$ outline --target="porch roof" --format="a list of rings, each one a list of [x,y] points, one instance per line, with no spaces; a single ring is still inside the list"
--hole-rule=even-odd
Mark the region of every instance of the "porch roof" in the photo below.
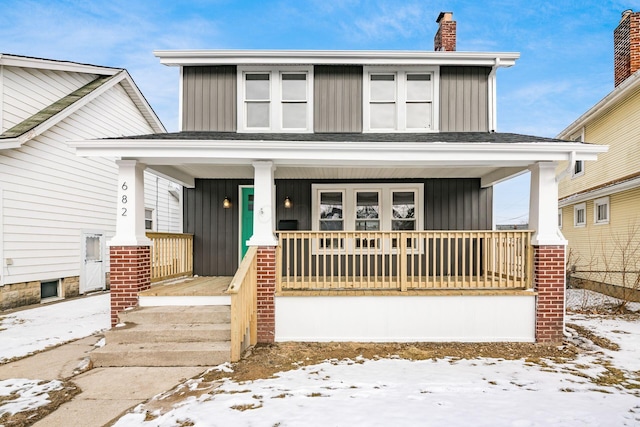
[[[190,132],[178,132],[96,140],[77,141],[71,143],[80,156],[102,156],[138,160],[156,173],[177,181],[188,187],[194,186],[195,178],[254,178],[252,162],[264,160],[272,161],[275,167],[275,178],[374,179],[396,178],[463,177],[481,177],[483,186],[489,186],[527,171],[532,164],[543,161],[554,162],[572,160],[597,160],[597,154],[606,151],[608,147],[563,140],[510,133],[468,132],[412,133],[276,133]]]

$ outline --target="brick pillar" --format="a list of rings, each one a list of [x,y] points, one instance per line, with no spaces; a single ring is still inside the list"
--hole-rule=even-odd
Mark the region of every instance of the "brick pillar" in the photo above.
[[[536,343],[559,343],[563,341],[564,323],[565,273],[565,245],[548,245],[546,246],[534,246],[534,287],[538,294],[536,310]]]
[[[456,21],[452,21],[452,12],[441,12],[436,21],[440,25],[434,37],[434,51],[456,51],[456,34],[457,26]]]
[[[150,256],[150,246],[110,246],[110,289],[111,311],[111,327],[115,326],[118,322],[118,313],[123,310],[130,307],[134,307],[138,305],[138,293],[150,288],[151,267]]]
[[[276,278],[276,247],[270,246],[259,246],[257,253],[257,343],[273,343],[275,338],[275,300]]]

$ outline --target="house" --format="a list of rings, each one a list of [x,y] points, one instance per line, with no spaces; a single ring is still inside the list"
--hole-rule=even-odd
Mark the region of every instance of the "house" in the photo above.
[[[627,10],[622,15],[621,21],[614,32],[614,62],[615,88],[561,132],[559,138],[610,146],[609,151],[599,157],[597,165],[589,161],[572,159],[571,172],[559,185],[559,219],[563,234],[569,241],[568,267],[571,271],[571,280],[573,284],[620,297],[626,300],[640,301],[640,164],[640,13]]]
[[[572,158],[592,161],[607,148],[573,141],[497,132],[496,77],[498,69],[514,66],[519,53],[456,52],[456,25],[451,13],[440,13],[434,51],[247,51],[207,50],[155,51],[163,64],[180,68],[180,132],[74,143],[80,156],[120,156],[119,210],[142,197],[143,188],[133,185],[145,169],[160,170],[185,185],[184,230],[194,235],[194,273],[203,276],[233,276],[227,293],[231,295],[232,325],[240,342],[249,333],[251,342],[296,341],[522,341],[557,342],[562,340],[564,312],[564,240],[557,228],[557,164]],[[149,244],[142,232],[142,212],[118,220],[117,232],[110,243],[111,253],[119,257],[118,270],[112,270],[112,304],[112,314],[139,303],[138,294],[148,289]],[[494,184],[530,170],[531,174],[530,230],[492,231],[492,197]]]
[[[115,223],[118,169],[113,158],[79,158],[67,142],[78,139],[114,137],[144,133],[165,133],[164,127],[143,96],[126,70],[70,62],[0,54],[0,310],[57,298],[74,296],[98,289],[105,289],[108,283],[109,259],[105,241],[115,234]],[[182,232],[181,187],[160,176],[144,173],[146,196],[142,206],[146,218],[142,230]]]

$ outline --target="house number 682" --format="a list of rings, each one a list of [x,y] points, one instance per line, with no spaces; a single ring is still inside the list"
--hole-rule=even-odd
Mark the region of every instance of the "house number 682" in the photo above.
[[[123,194],[121,198],[121,203],[123,204],[127,204],[128,200],[127,195],[125,194]],[[122,206],[121,211],[122,209],[121,216],[126,217],[127,215],[127,208]],[[129,189],[128,188],[126,181],[122,183],[121,188],[123,191],[123,192]]]

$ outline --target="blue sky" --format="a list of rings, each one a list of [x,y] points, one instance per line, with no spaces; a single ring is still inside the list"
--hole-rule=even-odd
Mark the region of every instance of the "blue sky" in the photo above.
[[[178,69],[161,65],[151,52],[157,49],[379,49],[432,50],[439,11],[452,11],[457,22],[457,47],[459,51],[521,52],[515,67],[498,71],[498,131],[553,137],[613,89],[613,32],[624,9],[640,10],[640,0],[620,1],[541,1],[323,0],[238,1],[230,0],[198,0],[192,1],[160,0],[1,0],[0,5],[0,52],[127,68],[169,131],[178,130]],[[497,186],[495,194],[495,219],[497,223],[526,221],[528,212],[528,174]]]

